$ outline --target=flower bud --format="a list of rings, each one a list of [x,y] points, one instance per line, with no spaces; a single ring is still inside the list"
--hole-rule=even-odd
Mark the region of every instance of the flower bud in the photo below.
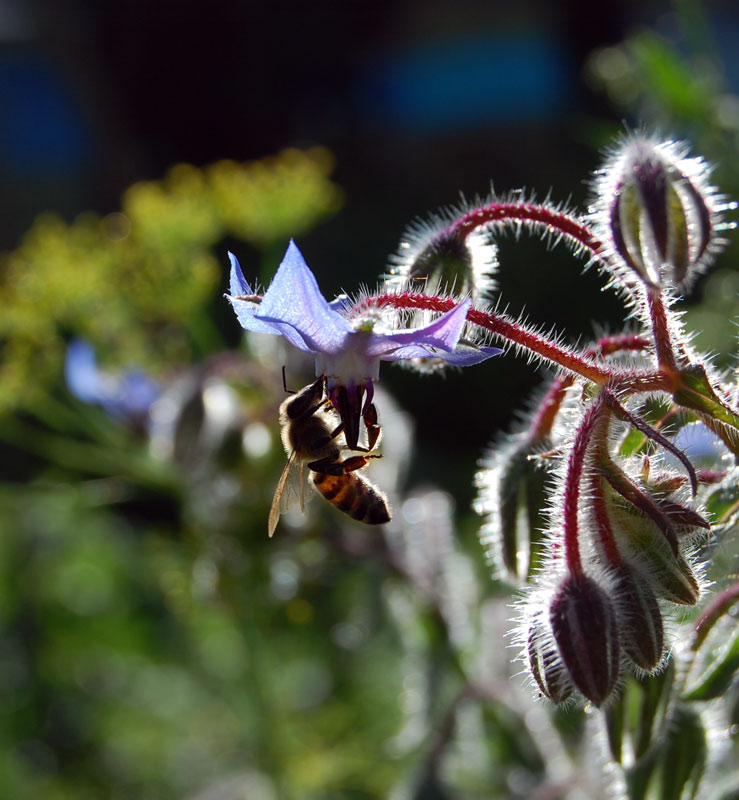
[[[470,231],[454,224],[458,209],[453,213],[437,214],[427,223],[418,223],[407,230],[402,240],[398,251],[391,259],[391,267],[383,279],[382,291],[396,292],[420,292],[426,295],[451,296],[458,300],[470,298],[474,303],[491,293],[493,288],[492,275],[497,268],[497,247],[492,243],[489,233],[483,230]],[[455,364],[462,366],[479,360],[480,350],[490,339],[473,326],[466,325],[453,353],[458,359],[429,356],[406,359],[402,362],[404,366],[423,374],[440,373]],[[438,316],[434,311],[407,311],[405,321],[408,327],[420,327],[430,323]]]
[[[675,555],[666,540],[656,530],[652,530],[645,526],[637,525],[626,531],[632,560],[642,574],[646,573],[656,595],[677,604],[686,605],[695,605],[700,597],[700,586],[691,566],[681,554]]]
[[[494,563],[499,576],[512,582],[531,576],[539,563],[541,531],[544,526],[542,510],[545,504],[545,472],[532,457],[538,447],[532,443],[528,434],[515,435],[504,447],[487,455],[483,462],[484,469],[477,474],[475,479],[479,492],[474,508],[485,520],[481,533],[481,543]]]
[[[550,632],[541,619],[535,619],[529,629],[527,644],[527,651],[530,671],[542,694],[557,705],[564,703],[572,694],[573,686]]]
[[[614,500],[615,493],[610,495],[609,516],[612,523],[624,558],[639,576],[641,580],[649,582],[655,596],[681,605],[694,605],[700,597],[700,586],[692,568],[680,550],[680,539],[668,540],[653,518],[646,517],[632,506]],[[654,504],[671,523],[676,523],[681,534],[683,524],[690,531],[695,531],[695,526],[702,527],[706,524],[702,517],[690,509],[663,499]]]
[[[626,564],[622,564],[616,569],[613,590],[618,602],[620,640],[626,655],[638,667],[646,671],[652,671],[661,664],[664,646],[664,633],[662,615],[654,593],[647,582],[643,581]]]
[[[686,147],[670,141],[660,143],[641,135],[635,135],[623,142],[610,158],[596,182],[597,203],[593,211],[593,220],[605,245],[610,248],[617,263],[611,264],[626,282],[630,282],[627,276],[636,274],[642,282],[655,287],[677,286],[689,282],[711,258],[716,248],[716,235],[720,208],[715,190],[708,184],[709,168],[703,160],[686,156]]]
[[[569,576],[561,583],[550,606],[550,623],[555,640],[572,682],[583,695],[598,707],[611,695],[619,676],[620,660],[620,648],[616,614],[610,598],[593,579],[583,574]]]
[[[492,275],[497,268],[497,248],[491,241],[487,232],[468,232],[451,224],[453,217],[446,215],[437,215],[428,223],[418,223],[406,231],[385,281],[388,286],[399,290],[422,291],[427,294],[451,292],[456,296],[478,298],[492,289]]]

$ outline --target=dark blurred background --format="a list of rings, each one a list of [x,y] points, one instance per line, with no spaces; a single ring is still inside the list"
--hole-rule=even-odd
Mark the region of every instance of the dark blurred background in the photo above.
[[[365,219],[364,230],[376,230],[380,211],[389,233],[373,237],[376,246],[351,247],[352,260],[377,268],[407,218],[454,199],[458,191],[486,192],[490,178],[504,186],[528,185],[547,191],[570,159],[592,160],[582,116],[607,112],[603,101],[582,87],[582,66],[594,47],[619,41],[633,23],[657,21],[666,3],[565,2],[365,3],[258,3],[233,0],[181,3],[171,0],[111,2],[2,0],[2,103],[3,245],[11,246],[39,210],[54,208],[73,214],[87,208],[115,209],[122,189],[142,177],[154,178],[179,160],[201,165],[226,156],[241,160],[261,157],[285,146],[321,143],[336,152],[339,178],[350,197],[342,229]],[[345,256],[338,241],[335,261]],[[373,210],[366,220],[363,206]]]

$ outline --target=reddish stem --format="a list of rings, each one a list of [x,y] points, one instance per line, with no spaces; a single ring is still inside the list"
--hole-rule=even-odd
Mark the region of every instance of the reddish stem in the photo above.
[[[606,559],[612,565],[619,566],[622,561],[610,521],[604,493],[601,474],[594,474],[591,485],[591,504],[600,539]]]
[[[574,382],[573,375],[564,374],[556,377],[540,404],[529,428],[529,440],[533,443],[546,439],[550,434],[558,413],[567,391]],[[634,334],[625,334],[601,338],[583,352],[584,357],[606,356],[625,351],[638,351],[648,348],[651,343],[644,337]]]
[[[553,341],[535,333],[499,314],[471,308],[468,313],[467,320],[543,358],[598,385],[617,384],[619,389],[629,392],[673,391],[676,376],[659,372],[615,372],[597,364],[588,358],[560,346]],[[398,292],[366,297],[353,307],[354,312],[375,307],[390,306],[396,308],[447,312],[459,304],[455,299],[410,292]]]
[[[610,371],[538,334],[534,333],[498,314],[471,308],[467,317],[468,321],[494,333],[542,357],[599,385],[609,382],[613,377]],[[383,294],[365,298],[354,307],[354,311],[361,311],[363,307],[378,307],[389,306],[397,308],[446,312],[458,305],[458,300],[409,292]]]
[[[668,439],[643,420],[630,412],[623,406],[619,402],[612,392],[605,390],[606,400],[608,404],[616,413],[619,418],[627,422],[646,437],[660,445],[681,462],[685,468],[690,480],[693,496],[697,495],[698,483],[694,467],[683,451],[678,448]]]
[[[648,286],[646,290],[658,362],[661,369],[673,374],[677,372],[677,365],[663,296],[661,291],[656,287]]]
[[[470,210],[450,225],[450,230],[456,233],[461,232],[465,237],[479,227],[487,227],[496,223],[513,224],[525,222],[544,227],[554,235],[565,237],[577,246],[590,252],[593,258],[603,258],[604,245],[593,235],[590,229],[577,218],[566,213],[547,206],[529,202],[508,202],[494,201],[485,206]]]
[[[579,528],[578,513],[581,481],[585,471],[585,460],[592,433],[606,410],[603,395],[598,395],[585,413],[576,434],[569,456],[565,480],[563,509],[564,515],[564,538],[565,556],[571,575],[575,576],[582,573],[582,564],[579,546]]]

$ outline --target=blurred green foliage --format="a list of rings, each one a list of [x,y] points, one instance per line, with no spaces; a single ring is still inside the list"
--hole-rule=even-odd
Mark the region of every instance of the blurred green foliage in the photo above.
[[[159,374],[171,364],[187,363],[219,347],[207,311],[217,286],[222,284],[223,269],[212,253],[213,246],[228,236],[237,237],[260,249],[304,232],[339,208],[342,192],[327,178],[333,166],[330,154],[321,147],[305,151],[287,150],[272,158],[244,165],[225,160],[203,169],[184,164],[173,167],[163,180],[137,183],[125,191],[121,211],[105,216],[85,213],[70,224],[53,215],[40,216],[17,249],[0,260],[0,303],[4,309],[0,323],[0,409],[30,406],[45,394],[59,374],[67,338],[75,335],[91,339],[105,359],[119,365],[134,364]]]

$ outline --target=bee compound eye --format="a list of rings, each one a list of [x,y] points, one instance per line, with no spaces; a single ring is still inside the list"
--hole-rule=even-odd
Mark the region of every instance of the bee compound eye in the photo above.
[[[295,396],[289,400],[286,409],[287,414],[289,418],[294,419],[298,418],[304,415],[319,403],[323,394],[323,378],[319,378],[316,382],[299,390]]]

